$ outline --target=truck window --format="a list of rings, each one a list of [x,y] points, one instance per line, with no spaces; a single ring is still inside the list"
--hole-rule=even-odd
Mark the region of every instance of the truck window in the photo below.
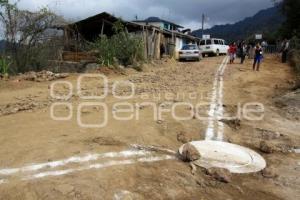
[[[218,45],[219,44],[219,40],[214,40],[214,44]]]
[[[219,40],[219,44],[224,45],[224,44],[223,40]]]
[[[205,40],[202,40],[200,43],[200,45],[205,45]]]
[[[206,45],[211,45],[212,43],[212,41],[210,40],[206,40]]]

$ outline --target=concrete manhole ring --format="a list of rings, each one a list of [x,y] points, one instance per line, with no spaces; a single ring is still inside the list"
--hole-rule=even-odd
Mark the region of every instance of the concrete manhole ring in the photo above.
[[[195,142],[190,142],[199,152],[202,158],[194,162],[195,165],[206,168],[216,167],[219,168],[224,168],[228,169],[232,173],[250,173],[257,172],[263,170],[266,166],[266,162],[263,157],[254,151],[250,149],[234,144],[224,142],[216,141],[193,141]],[[182,154],[183,145],[179,148],[179,153]]]

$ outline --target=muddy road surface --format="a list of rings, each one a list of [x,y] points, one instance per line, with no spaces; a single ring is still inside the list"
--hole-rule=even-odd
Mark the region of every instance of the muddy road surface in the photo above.
[[[73,74],[66,78],[55,81],[33,82],[15,79],[0,82],[0,199],[6,200],[11,199],[92,199],[155,199],[236,200],[245,199],[288,200],[300,198],[300,156],[296,153],[300,145],[300,131],[299,114],[294,104],[289,107],[280,103],[280,99],[292,89],[294,77],[289,66],[281,64],[276,56],[266,56],[260,72],[253,72],[250,59],[243,65],[238,64],[228,65],[225,57],[206,58],[200,62],[186,62],[180,63],[170,60],[146,66],[143,72],[137,72],[131,69],[120,72],[106,70],[102,73],[96,73],[97,77],[86,77],[81,74]],[[201,167],[193,174],[189,164],[181,161],[174,155],[180,146],[186,142],[204,140],[220,140],[250,148],[260,154],[267,161],[267,168],[262,172],[243,174],[228,174],[230,180],[225,182]],[[246,107],[256,111],[247,115],[240,111]],[[220,119],[229,115],[233,120]],[[216,119],[210,118],[217,115]]]

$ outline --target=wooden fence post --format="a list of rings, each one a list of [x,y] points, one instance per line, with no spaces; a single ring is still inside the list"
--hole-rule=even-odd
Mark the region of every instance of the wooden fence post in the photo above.
[[[160,49],[161,37],[161,33],[159,32],[158,31],[157,38],[155,45],[156,45],[155,50],[155,57],[156,59],[160,59]]]

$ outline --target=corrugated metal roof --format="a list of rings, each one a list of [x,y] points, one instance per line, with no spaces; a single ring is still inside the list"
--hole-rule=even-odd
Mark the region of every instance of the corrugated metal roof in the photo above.
[[[175,26],[179,28],[185,28],[181,26],[172,22],[162,19],[161,19],[158,17],[150,17],[144,20],[136,20],[133,22],[143,22],[147,23],[160,22],[167,23]]]

